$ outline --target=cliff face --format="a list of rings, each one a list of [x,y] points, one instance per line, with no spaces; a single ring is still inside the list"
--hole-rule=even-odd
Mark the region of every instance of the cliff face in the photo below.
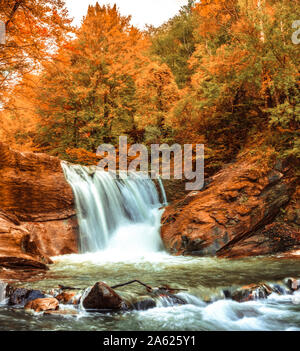
[[[14,151],[0,142],[0,266],[15,268],[25,266],[39,268],[45,268],[45,264],[50,262],[49,256],[77,252],[77,227],[72,190],[66,181],[58,158],[53,157],[43,154],[37,154],[28,152],[24,153]]]
[[[24,153],[14,151],[0,143],[0,208],[5,211],[13,214],[20,220],[26,222],[30,221],[35,222],[43,222],[51,220],[65,219],[70,217],[75,214],[72,191],[66,181],[58,158],[52,157],[45,154],[37,154],[28,152]]]
[[[295,180],[288,177],[290,167],[283,166],[281,162],[274,162],[269,165],[248,155],[227,166],[210,179],[210,183],[205,190],[190,193],[183,199],[168,207],[163,216],[161,235],[167,249],[174,254],[215,255],[223,257],[241,257],[254,255],[269,254],[291,250],[300,246],[300,232],[294,224],[289,225],[284,222],[268,226],[278,215],[283,207],[288,204],[296,192]],[[295,208],[290,216],[295,217]]]

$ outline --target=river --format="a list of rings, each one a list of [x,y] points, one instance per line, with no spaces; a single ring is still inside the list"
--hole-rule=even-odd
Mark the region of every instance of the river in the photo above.
[[[224,297],[223,290],[233,289],[247,284],[263,282],[277,282],[286,277],[300,275],[300,260],[291,260],[278,257],[260,257],[234,260],[200,257],[172,256],[165,252],[159,235],[160,219],[163,209],[160,209],[164,196],[161,188],[161,195],[152,182],[135,176],[126,180],[115,180],[103,173],[99,174],[90,169],[65,165],[64,169],[75,195],[80,231],[80,242],[81,254],[66,255],[53,258],[54,262],[49,271],[34,282],[18,281],[17,285],[44,290],[49,290],[60,284],[84,289],[99,281],[104,281],[110,286],[136,279],[154,287],[166,285],[183,290],[177,294],[188,303],[184,305],[174,305],[167,299],[162,297],[155,308],[144,311],[134,311],[111,313],[88,312],[78,306],[70,307],[77,310],[77,315],[54,316],[31,313],[2,304],[0,308],[0,322],[1,330],[79,330],[116,331],[120,330],[175,331],[183,330],[192,331],[215,330],[300,330],[300,295],[278,295],[273,293],[266,299],[239,303]],[[138,297],[147,296],[146,288],[136,283],[115,290],[124,298],[131,302]]]

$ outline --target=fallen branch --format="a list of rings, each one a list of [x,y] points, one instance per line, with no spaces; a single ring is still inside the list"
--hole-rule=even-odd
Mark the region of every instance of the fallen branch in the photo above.
[[[59,289],[64,290],[82,290],[82,288],[77,288],[71,287],[60,285],[58,285]]]
[[[157,295],[171,294],[180,291],[186,291],[189,289],[179,288],[172,288],[166,284],[162,287],[154,288],[144,283],[139,280],[132,280],[125,283],[119,284],[110,287],[113,289],[116,289],[125,286],[135,283],[137,283],[143,286],[147,289],[148,292],[151,292]],[[68,287],[69,286],[58,285],[58,287],[62,290],[82,290],[82,288]]]
[[[169,286],[165,284],[164,286],[158,288],[161,290],[166,290],[172,293],[172,292],[181,291],[188,291],[188,289],[180,288],[172,288]]]
[[[134,280],[121,284],[116,285],[111,287],[113,289],[114,289],[128,285],[129,285],[136,282],[146,287],[147,291],[151,292],[155,290],[164,290],[168,292],[184,291],[186,291],[189,289],[179,288],[172,288],[167,285],[161,286],[163,287],[155,288],[155,289],[148,285],[144,283],[139,280]]]
[[[121,284],[116,285],[111,287],[113,289],[114,289],[128,285],[136,282],[144,286],[145,288],[146,286],[147,291],[152,291],[153,289],[152,287],[138,280],[134,280]]]

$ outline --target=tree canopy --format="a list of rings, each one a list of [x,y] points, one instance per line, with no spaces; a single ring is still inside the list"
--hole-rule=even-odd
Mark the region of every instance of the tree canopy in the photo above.
[[[300,9],[299,0],[211,0],[191,1],[173,18],[158,28],[148,27],[144,32],[132,26],[130,17],[122,16],[116,6],[90,6],[79,29],[72,28],[63,0],[36,0],[1,1],[0,17],[7,25],[7,43],[0,46],[1,121],[0,126],[1,137],[17,147],[44,151],[74,161],[79,154],[93,153],[102,142],[116,143],[118,135],[127,135],[130,142],[158,143],[169,142],[206,144],[207,167],[213,172],[225,163],[233,159],[249,140],[259,134],[267,146],[272,148],[282,157],[300,157],[299,127],[300,121],[300,95],[299,88],[300,46],[292,42],[293,26]]]

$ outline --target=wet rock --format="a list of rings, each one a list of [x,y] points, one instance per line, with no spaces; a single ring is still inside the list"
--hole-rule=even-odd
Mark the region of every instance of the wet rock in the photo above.
[[[300,280],[293,278],[285,278],[282,282],[274,283],[269,283],[251,284],[237,289],[233,287],[229,287],[223,290],[224,297],[228,299],[232,299],[236,301],[241,302],[249,301],[259,299],[263,299],[267,298],[270,294],[274,293],[280,295],[284,295],[291,294],[300,288]]]
[[[176,180],[171,177],[171,179],[165,179],[164,178],[163,183],[168,201],[173,202],[171,201],[177,200],[185,196],[186,195],[185,190],[185,181],[183,180]],[[159,189],[159,184],[157,184],[157,188]]]
[[[264,299],[268,297],[273,291],[271,287],[269,285],[265,284],[258,284],[260,285],[254,284],[250,284],[252,285],[245,286],[239,289],[232,293],[231,298],[236,301],[239,302],[243,302],[260,299]]]
[[[82,302],[85,309],[93,309],[106,310],[104,309],[113,310],[118,310],[125,309],[127,306],[121,297],[112,289],[106,284],[102,282],[97,282],[91,289],[87,295]]]
[[[65,291],[56,296],[56,298],[60,303],[65,304],[78,304],[78,299],[76,299],[77,293],[78,292],[67,292]]]
[[[151,294],[154,297],[165,298],[169,304],[174,305],[180,304],[178,305],[186,304],[186,301],[179,297],[171,293],[170,292],[168,289],[162,288],[155,288],[157,289],[152,289]]]
[[[284,279],[284,284],[288,287],[291,292],[293,292],[299,290],[300,286],[300,279],[292,278],[288,278]]]
[[[39,298],[29,302],[25,305],[25,309],[30,309],[35,311],[36,312],[46,311],[53,310],[58,310],[59,306],[59,303],[57,299],[53,298]]]
[[[150,299],[146,299],[144,300],[138,301],[132,304],[132,308],[136,310],[146,310],[157,307],[156,306],[156,302],[154,300]]]
[[[167,306],[184,305],[188,303],[184,300],[175,295],[169,294],[164,294],[160,295],[161,300],[163,304],[163,305]]]
[[[12,290],[10,291],[8,291],[9,299],[8,304],[11,305],[24,305],[26,301],[26,297],[28,293],[29,295],[29,290],[24,288],[12,288]]]
[[[34,269],[33,271],[32,267],[28,267],[24,266],[23,268],[19,267],[19,269],[11,268],[12,269],[4,268],[0,267],[0,279],[4,280],[5,281],[20,281],[35,282],[44,279],[47,272],[47,270],[43,269]]]
[[[31,302],[29,301],[35,300],[40,298],[44,298],[45,296],[41,291],[37,290],[30,290],[29,293],[26,298],[26,303]]]
[[[28,256],[26,257],[22,257],[21,258],[19,254],[17,255],[0,257],[0,266],[10,269],[15,270],[21,269],[42,270],[47,270],[49,269],[47,265],[36,260],[32,259]]]
[[[300,185],[298,185],[295,192],[292,197],[291,200],[285,210],[283,216],[283,220],[288,223],[292,225],[297,226],[299,227],[300,223]]]
[[[27,304],[29,302],[36,299],[43,298],[46,296],[40,291],[38,290],[31,290],[24,288],[17,288],[9,287],[6,289],[7,293],[7,297],[9,297],[8,305],[19,305],[23,306]]]
[[[280,295],[284,295],[287,294],[287,290],[284,288],[286,287],[284,287],[279,284],[272,284],[271,286],[274,293],[276,293]]]
[[[232,297],[232,291],[229,289],[225,289],[222,291],[225,299],[231,299]]]
[[[184,235],[183,237],[182,235],[182,249],[184,249],[184,252],[190,252],[196,255],[195,253],[197,253],[203,246],[204,241],[200,239],[191,240],[190,238]],[[192,233],[192,229],[188,229],[187,233]]]

